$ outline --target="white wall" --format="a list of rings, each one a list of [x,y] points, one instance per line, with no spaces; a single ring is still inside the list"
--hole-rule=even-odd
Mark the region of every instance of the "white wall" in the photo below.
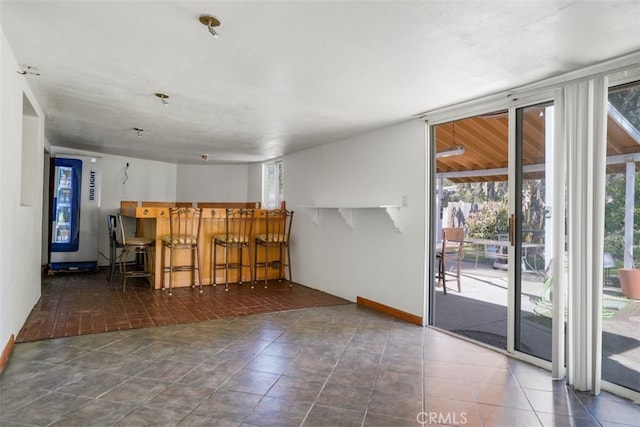
[[[49,230],[49,223],[48,219],[49,211],[49,189],[50,157],[48,149],[51,147],[45,147],[45,152],[43,153],[42,188],[42,210],[41,219],[42,226],[41,261],[41,265],[47,265],[48,261],[48,248],[49,240],[48,236]]]
[[[249,165],[248,166],[248,180],[247,201],[262,201],[262,163],[254,163]]]
[[[248,178],[248,165],[182,165],[111,155],[88,151],[51,146],[51,156],[60,156],[67,154],[94,156],[99,157],[102,171],[101,204],[101,218],[120,209],[120,200],[164,201],[254,201],[247,198]],[[103,227],[99,228],[99,265],[108,266],[109,244],[105,218]],[[125,218],[125,226],[129,233],[134,234],[135,221]]]
[[[284,185],[288,208],[296,211],[292,235],[292,260],[294,281],[353,301],[359,296],[423,317],[425,247],[425,127],[423,121],[413,120],[365,135],[303,151],[284,158]],[[403,221],[403,232],[398,232],[383,209],[357,209],[355,228],[349,229],[336,209],[321,209],[319,225],[315,226],[302,205],[334,203],[344,205],[401,204],[406,195],[407,207],[402,209]]]
[[[300,152],[284,158],[284,183],[288,208],[296,210],[292,248],[294,281],[352,300],[360,296],[421,316],[424,278],[424,125],[416,120],[366,135]],[[39,117],[45,117],[26,83],[28,79],[16,73],[17,63],[0,28],[1,67],[0,72],[0,196],[4,206],[0,213],[0,349],[4,347],[11,334],[17,334],[40,295],[40,265],[42,245],[42,198],[33,206],[20,206],[20,188],[14,184],[21,173],[22,106],[23,92],[27,95]],[[120,200],[169,200],[240,201],[260,198],[261,165],[225,165],[187,166],[51,147],[50,154],[71,153],[101,156],[102,182],[101,212],[103,217],[119,208]],[[321,211],[319,226],[315,226],[300,205],[323,202],[366,204],[402,203],[403,196],[407,196],[408,207],[403,210],[403,233],[397,231],[382,209],[358,210],[355,229],[348,228],[336,210]],[[101,228],[99,250],[108,255],[108,243],[106,227]],[[38,158],[37,170],[39,189],[43,188],[43,155]],[[44,139],[44,128],[42,119],[39,128],[41,154],[48,145]]]
[[[0,351],[4,349],[12,334],[16,336],[40,295],[41,286],[40,277],[41,242],[42,184],[42,168],[44,145],[44,116],[27,84],[28,78],[17,74],[18,64],[9,46],[4,33],[0,27],[0,198],[2,205],[0,212],[0,291]],[[21,206],[20,199],[21,195],[20,184],[22,174],[23,98],[25,94],[39,119],[35,122],[37,146],[31,151],[37,151],[38,157],[29,162],[34,168],[32,178],[29,183],[33,188],[35,196],[29,200],[28,204]]]
[[[177,165],[177,171],[176,192],[178,201],[221,202],[233,202],[256,201],[248,199],[248,165],[220,165],[208,164],[206,165]]]
[[[62,156],[68,154],[95,156],[100,158],[101,172],[102,179],[100,208],[103,227],[99,227],[99,265],[108,265],[109,247],[107,228],[106,215],[118,211],[121,200],[144,201],[176,201],[176,187],[177,165],[168,163],[117,156],[87,151],[75,150],[53,146],[51,150],[51,156]],[[125,219],[125,226],[130,234],[134,234],[135,220]]]
[[[260,201],[261,173],[251,179],[252,183],[249,187],[249,165],[181,165],[117,156],[82,150],[75,150],[62,147],[52,146],[50,150],[52,156],[61,156],[67,154],[94,156],[99,157],[102,171],[101,204],[101,219],[119,209],[121,200],[161,201]],[[99,235],[99,265],[108,265],[109,245],[105,219]],[[135,221],[125,218],[125,226],[129,233],[134,234]],[[250,187],[254,197],[249,199],[247,195]],[[259,164],[252,168],[261,171],[261,165]]]

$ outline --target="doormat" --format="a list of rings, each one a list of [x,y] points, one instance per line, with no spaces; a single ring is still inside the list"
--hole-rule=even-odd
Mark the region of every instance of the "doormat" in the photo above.
[[[471,339],[495,347],[506,350],[507,348],[507,337],[496,334],[484,331],[476,330],[452,330],[451,332]]]

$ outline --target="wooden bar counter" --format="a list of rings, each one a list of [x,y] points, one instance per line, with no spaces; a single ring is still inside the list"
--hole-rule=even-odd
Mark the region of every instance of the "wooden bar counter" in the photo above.
[[[150,280],[155,289],[161,289],[162,285],[162,237],[170,234],[169,211],[170,207],[191,206],[202,208],[202,220],[199,243],[200,251],[200,269],[203,285],[209,285],[213,283],[211,259],[212,253],[212,239],[214,235],[225,233],[225,213],[227,208],[246,208],[256,209],[255,217],[251,239],[251,260],[255,262],[254,244],[256,235],[264,233],[265,225],[264,219],[260,219],[259,209],[256,208],[260,203],[224,203],[160,202],[153,202],[121,201],[121,216],[136,218],[136,236],[151,238],[156,241],[154,259],[154,273]],[[191,272],[175,272],[173,278],[173,287],[185,287],[191,285]],[[188,251],[177,251],[176,257],[177,263],[185,263],[189,255]],[[280,270],[277,268],[268,268],[268,279],[280,279]],[[224,270],[218,270],[216,279],[217,285],[224,284]],[[230,269],[229,283],[238,283],[237,271]],[[248,283],[252,274],[246,266],[242,273],[243,281]],[[217,255],[219,263],[224,261],[224,251],[219,248]],[[260,268],[257,272],[257,280],[264,280],[264,269]],[[277,249],[269,254],[270,259],[278,259]],[[235,262],[235,250],[230,261]],[[164,282],[168,287],[168,272]],[[264,256],[260,251],[261,260]]]

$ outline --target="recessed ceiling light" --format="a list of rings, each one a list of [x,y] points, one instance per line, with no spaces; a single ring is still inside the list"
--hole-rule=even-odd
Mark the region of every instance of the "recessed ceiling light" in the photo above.
[[[159,98],[165,107],[169,105],[168,101],[166,100],[170,97],[166,94],[162,93],[155,93],[155,96]]]
[[[217,40],[219,36],[219,33],[214,28],[220,26],[220,22],[219,19],[213,16],[209,15],[200,15],[199,20],[203,25],[207,26],[209,32],[213,37],[213,38]]]

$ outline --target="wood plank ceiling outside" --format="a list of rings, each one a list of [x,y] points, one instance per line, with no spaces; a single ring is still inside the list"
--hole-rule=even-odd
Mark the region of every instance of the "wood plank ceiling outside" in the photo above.
[[[467,118],[435,126],[435,138],[436,152],[443,151],[461,145],[465,150],[464,154],[436,159],[436,173],[448,173],[453,176],[455,172],[474,171],[508,168],[508,116],[506,110],[493,113]],[[525,109],[524,117],[523,165],[543,164],[545,159],[545,129],[544,106],[535,106]],[[609,115],[607,125],[607,155],[612,156],[636,153],[640,153],[640,145]],[[507,181],[507,174],[500,175],[448,177],[451,182],[458,183],[498,181]],[[625,164],[608,165],[606,173],[623,173]],[[525,174],[525,179],[542,178],[541,172]]]

